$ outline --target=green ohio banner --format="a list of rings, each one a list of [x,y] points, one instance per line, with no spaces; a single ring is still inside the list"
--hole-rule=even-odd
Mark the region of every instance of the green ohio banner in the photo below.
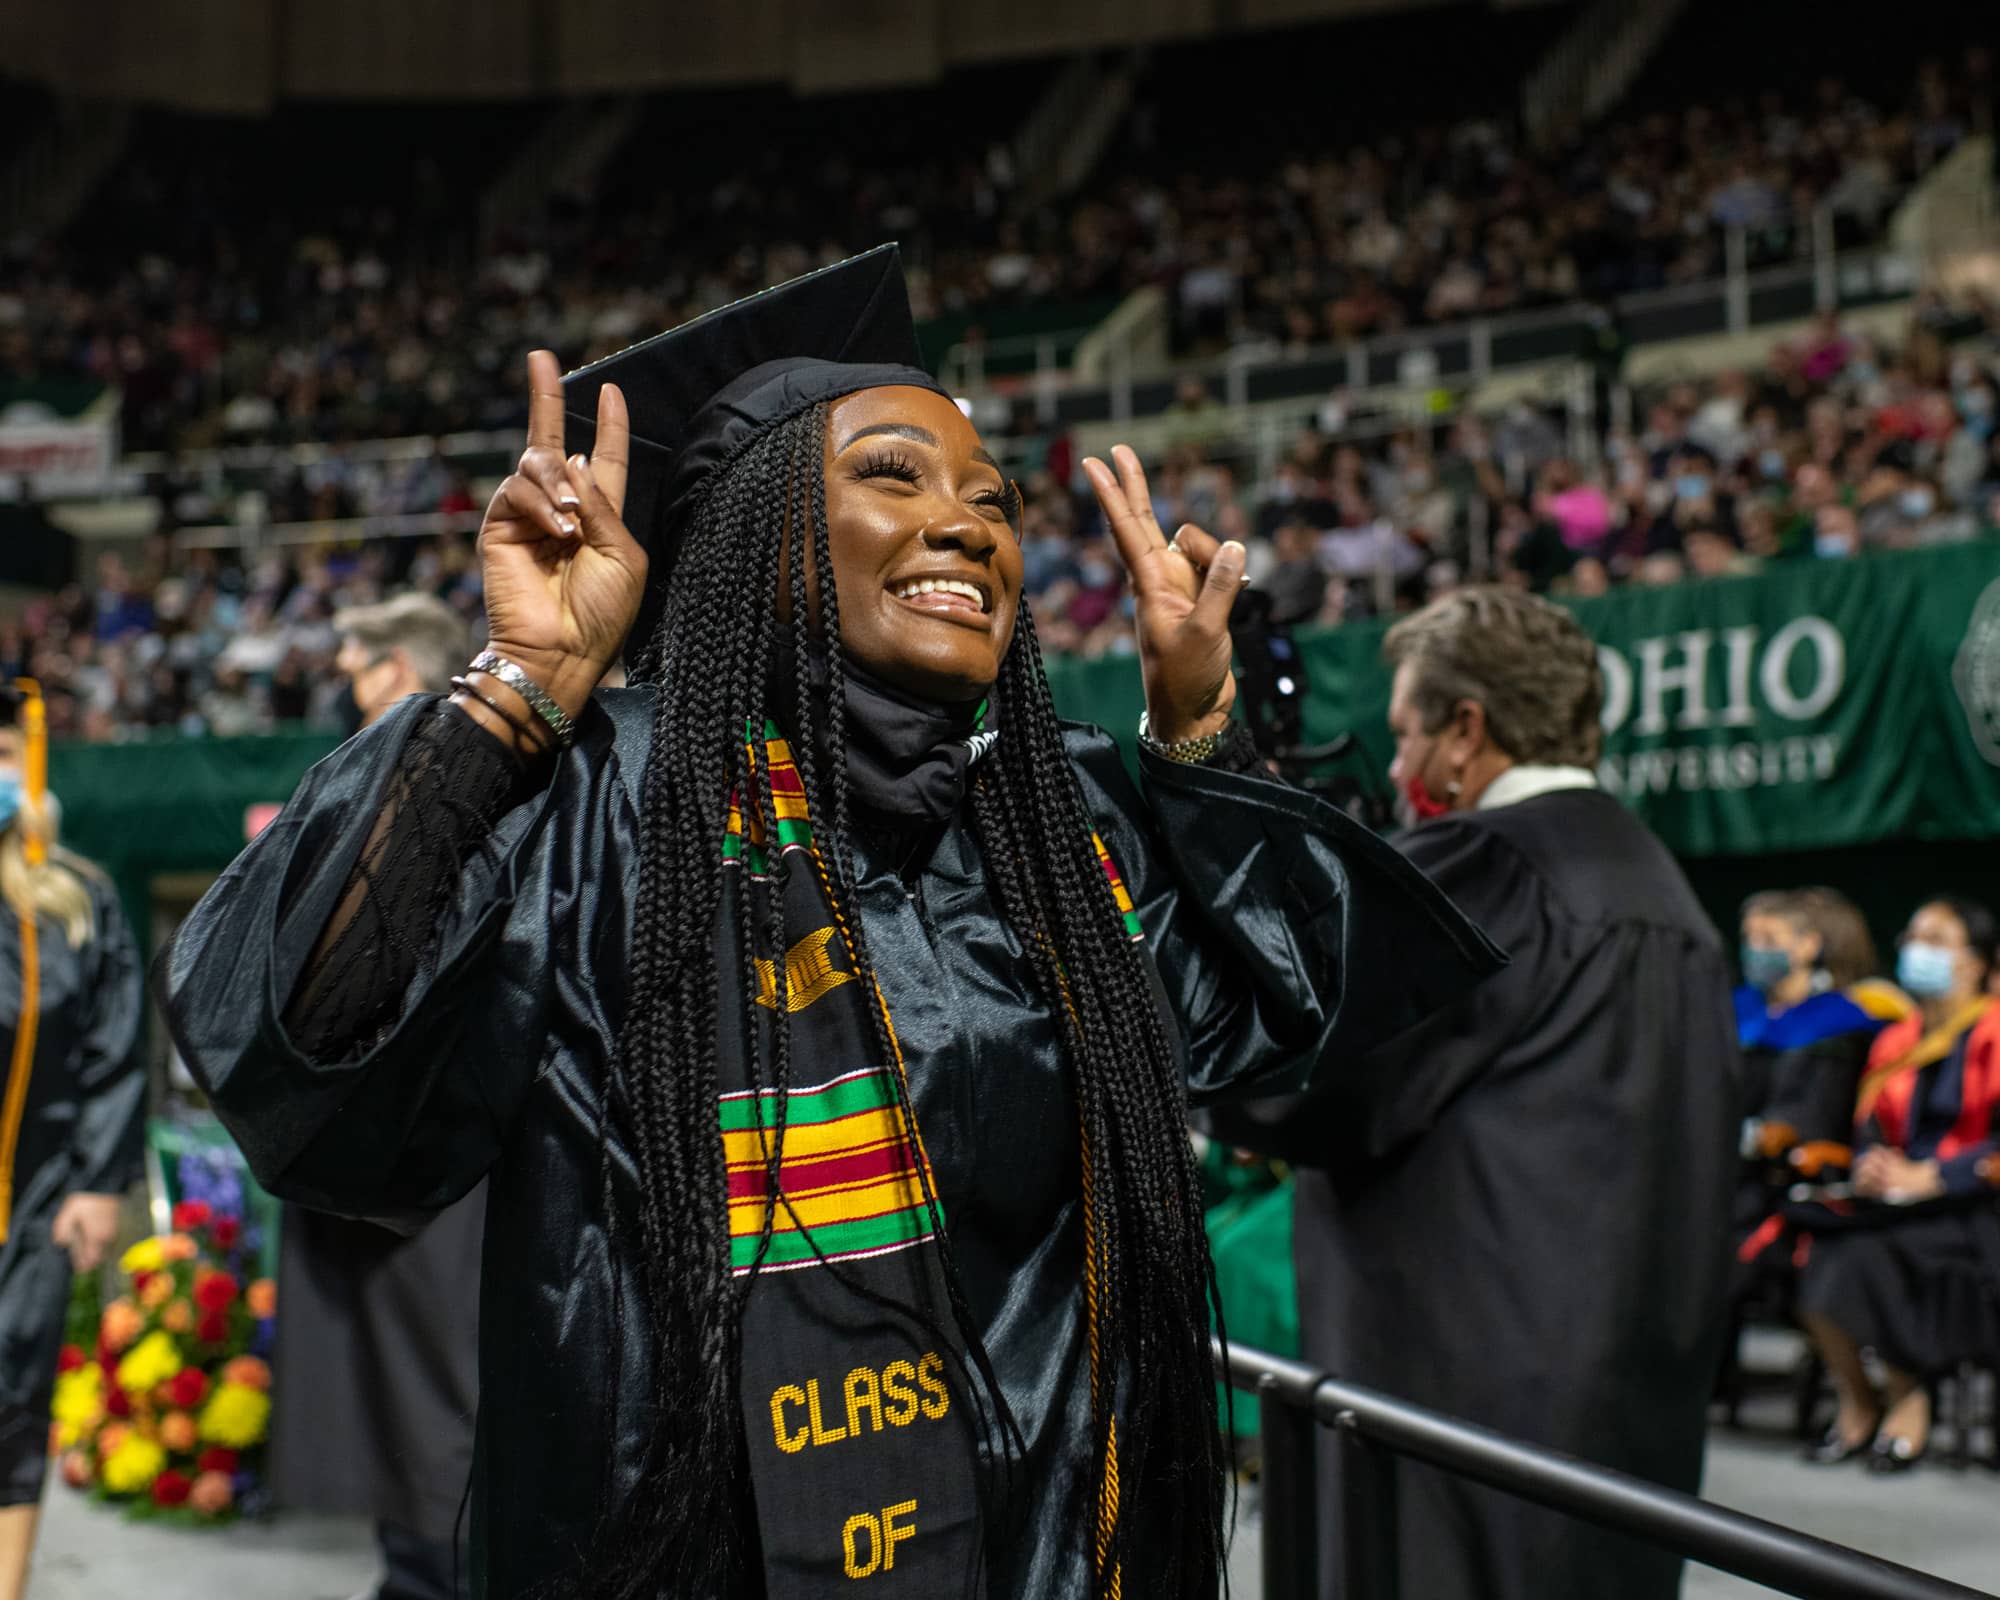
[[[1891,838],[1972,839],[2000,834],[2000,543],[1982,542],[1927,551],[1887,553],[1852,561],[1793,563],[1767,576],[1620,593],[1575,608],[1598,641],[1606,688],[1603,783],[1630,803],[1678,853],[1694,857],[1819,849]]]
[[[1790,562],[1759,576],[1617,592],[1573,607],[1598,643],[1607,692],[1601,781],[1634,808],[1677,854],[1687,858],[1817,850],[1898,838],[1949,840],[2000,836],[2000,542],[1986,541],[1931,550],[1885,553],[1845,562]],[[1379,661],[1384,624],[1370,622],[1300,636],[1299,651],[1307,682],[1306,738],[1316,743],[1350,731],[1358,741],[1349,771],[1377,786],[1386,786],[1388,673]],[[1129,741],[1141,704],[1136,662],[1051,663],[1051,683],[1063,714],[1099,722]]]

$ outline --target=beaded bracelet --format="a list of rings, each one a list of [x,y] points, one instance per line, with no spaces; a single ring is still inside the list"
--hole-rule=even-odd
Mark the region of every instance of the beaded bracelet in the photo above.
[[[556,748],[545,726],[527,722],[473,684],[463,675],[451,678],[451,685],[455,690],[468,694],[504,720],[520,740],[540,754],[548,754]],[[525,772],[526,761],[517,748],[510,743],[506,748]]]

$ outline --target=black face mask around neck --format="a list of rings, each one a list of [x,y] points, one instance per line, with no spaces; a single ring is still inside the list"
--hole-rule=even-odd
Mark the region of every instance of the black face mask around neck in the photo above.
[[[842,663],[846,705],[844,757],[852,798],[876,814],[905,821],[941,821],[953,815],[963,801],[973,767],[989,753],[999,736],[992,697],[956,702],[933,701],[892,686],[850,661]],[[782,720],[795,728],[796,676],[789,642],[781,645],[774,666]],[[815,651],[810,673],[815,689],[823,689],[827,675],[823,658]]]

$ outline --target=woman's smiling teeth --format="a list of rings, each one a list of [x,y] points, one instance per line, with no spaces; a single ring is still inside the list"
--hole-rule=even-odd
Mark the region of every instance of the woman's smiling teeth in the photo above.
[[[988,608],[987,596],[979,586],[962,580],[944,579],[905,580],[891,587],[891,591],[897,598],[907,601],[916,601],[934,595],[933,606],[953,605],[962,599],[983,614]]]

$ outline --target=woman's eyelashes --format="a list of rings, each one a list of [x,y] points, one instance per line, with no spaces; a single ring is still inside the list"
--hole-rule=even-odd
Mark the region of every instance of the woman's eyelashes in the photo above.
[[[852,469],[852,477],[857,481],[876,479],[890,479],[913,485],[920,484],[922,475],[916,464],[908,456],[895,452],[877,452],[869,455]]]
[[[912,458],[899,452],[885,451],[870,454],[849,470],[853,481],[886,480],[920,488],[923,480],[922,470]],[[969,503],[983,510],[990,510],[1012,525],[1017,521],[1021,502],[1017,489],[1010,482],[999,488],[985,491],[971,498]]]

